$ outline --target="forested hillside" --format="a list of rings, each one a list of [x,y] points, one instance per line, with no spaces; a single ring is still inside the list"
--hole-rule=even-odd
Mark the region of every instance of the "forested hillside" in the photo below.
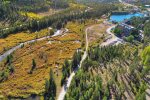
[[[147,48],[143,53],[141,58],[139,54],[141,54],[136,46],[130,45],[120,45],[118,46],[98,47],[90,48],[89,50],[87,59],[84,62],[81,70],[77,72],[65,98],[65,100],[69,100],[74,98],[77,100],[86,100],[90,98],[92,100],[98,100],[98,99],[102,100],[106,100],[115,99],[120,100],[128,98],[128,99],[141,100],[145,100],[146,94],[146,92],[145,92],[148,87],[146,83],[148,80],[149,68],[147,65],[149,65],[148,61],[150,60],[149,57],[149,49]],[[143,68],[141,60],[142,58],[145,67]],[[145,55],[147,55],[146,57],[145,59]]]
[[[118,0],[76,0],[77,2],[82,3],[90,3],[88,2],[97,3],[95,2],[100,3],[109,3],[118,2]]]
[[[86,100],[90,98],[92,100],[108,100],[113,99],[120,100],[124,99],[135,100],[147,100],[146,96],[149,92],[148,93],[149,88],[150,70],[150,62],[149,64],[150,58],[150,39],[149,41],[150,35],[150,23],[148,18],[133,18],[131,21],[131,25],[132,25],[139,28],[138,29],[144,30],[144,37],[143,41],[139,42],[135,41],[131,43],[127,43],[115,46],[111,46],[101,47],[98,46],[89,48],[88,55],[87,59],[86,59],[82,65],[81,69],[77,72],[71,85],[68,92],[65,97],[65,100],[69,100],[75,98],[78,100]]]
[[[117,0],[0,0],[0,100],[8,100],[6,99],[15,100],[68,100],[145,100],[150,98],[150,42],[150,23],[149,12],[144,8],[143,4],[147,4],[140,0],[130,3],[125,0],[121,1]],[[135,5],[135,3],[142,5],[141,7]],[[114,21],[110,20],[113,16]],[[135,17],[128,18],[133,15]],[[115,14],[112,12],[118,12]]]
[[[52,13],[55,12],[60,9],[65,9],[69,7],[70,7],[70,3],[69,1],[59,0],[1,0],[0,3],[0,16],[1,16],[0,20],[0,24],[2,24],[3,24],[3,27],[13,25],[20,24],[28,21],[29,20],[37,18],[41,18],[41,16],[37,14],[39,13],[46,12]],[[2,26],[0,25],[0,29]]]
[[[71,8],[61,12],[48,17],[45,17],[39,20],[30,20],[30,21],[25,23],[25,24],[21,26],[19,25],[8,28],[10,29],[5,30],[5,29],[0,31],[1,35],[0,33],[0,38],[2,38],[6,37],[10,34],[28,30],[32,32],[34,32],[38,30],[36,29],[40,30],[44,28],[48,28],[47,27],[52,25],[55,28],[59,29],[64,26],[67,21],[71,21],[73,20],[80,19],[95,18],[99,16],[108,11],[110,11],[118,8],[115,6],[111,7],[109,4],[101,5],[103,4],[98,4],[95,8],[90,11],[86,11],[85,13],[85,9],[87,8],[80,6],[75,6]]]

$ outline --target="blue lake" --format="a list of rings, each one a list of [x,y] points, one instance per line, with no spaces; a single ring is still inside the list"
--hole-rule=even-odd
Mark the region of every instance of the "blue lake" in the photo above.
[[[144,17],[144,14],[140,13],[136,13],[132,14],[123,14],[119,15],[115,14],[110,16],[110,21],[121,22],[125,20],[125,19],[129,19],[133,17]]]

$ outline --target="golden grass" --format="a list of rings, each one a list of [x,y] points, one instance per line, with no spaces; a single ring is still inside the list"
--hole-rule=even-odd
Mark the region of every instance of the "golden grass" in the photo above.
[[[50,8],[48,11],[44,12],[37,13],[38,16],[43,17],[48,16],[59,13],[60,12],[64,10],[65,9],[56,9],[58,10]]]
[[[103,42],[106,32],[107,28],[111,27],[110,26],[106,24],[105,24],[100,21],[100,23],[92,26],[92,29],[89,30],[88,38],[89,42],[89,45],[92,46],[97,45]]]
[[[81,40],[80,35],[72,33],[68,33],[70,34],[65,35],[62,37],[54,37],[53,40],[58,41],[78,41],[76,40],[80,41]]]
[[[89,25],[94,23],[94,21],[90,20],[85,22],[85,24],[82,24],[78,22],[69,22],[66,26],[69,30],[70,31],[66,34],[61,36],[54,37],[47,40],[39,41],[38,42],[26,45],[24,47],[17,50],[13,53],[13,64],[15,68],[15,72],[11,75],[9,75],[8,80],[4,81],[5,82],[0,83],[0,95],[6,96],[21,97],[27,97],[31,95],[29,94],[40,94],[44,92],[45,83],[45,79],[49,78],[49,74],[50,68],[52,68],[55,74],[55,79],[57,87],[57,95],[58,95],[61,89],[60,83],[61,77],[61,71],[62,63],[63,65],[65,59],[71,59],[73,55],[76,50],[77,49],[81,47],[81,42],[85,40],[85,37],[83,37],[85,27]],[[20,42],[29,40],[35,38],[35,33],[31,34],[25,33],[19,33],[21,34],[17,34],[11,35],[5,39],[0,39],[0,43],[2,44],[1,48],[6,47],[11,47],[15,45]],[[35,59],[37,65],[36,69],[33,72],[33,74],[28,74],[31,68],[32,64],[32,59]],[[45,29],[38,33],[42,34],[40,36],[46,35],[47,30]],[[5,60],[1,64],[1,71],[2,69],[7,67],[4,64]],[[42,59],[40,55],[44,55]],[[58,77],[57,74],[57,69],[58,71]]]
[[[86,7],[85,5],[82,5],[82,4],[69,3],[69,7],[65,9],[53,9],[53,8],[51,8],[49,10],[45,12],[40,12],[36,14],[35,13],[32,13],[31,14],[29,13],[29,18],[34,18],[34,19],[37,18],[39,19],[46,16],[49,16],[54,14],[56,14],[60,12],[60,13],[64,11],[66,11],[70,9],[70,10],[73,10],[73,9],[80,9],[80,10],[85,9]],[[25,14],[22,14],[25,15]],[[30,17],[31,16],[31,17]],[[33,17],[32,17],[33,16]]]
[[[94,21],[92,20],[86,20],[85,23],[81,23],[77,21],[73,22],[69,22],[66,26],[66,28],[71,29],[70,31],[74,33],[76,33],[80,35],[84,35],[82,34],[86,32],[83,32],[86,30],[84,30],[86,26],[93,24],[94,24]]]
[[[32,33],[23,32],[15,34],[12,34],[7,37],[8,38],[0,39],[0,54],[1,54],[5,51],[3,50],[7,50],[13,47],[22,42],[23,42],[34,39],[38,36],[38,38],[42,37],[47,35],[48,30],[46,29],[44,29],[38,32]]]
[[[70,3],[69,6],[73,8],[83,9],[87,7],[86,6],[81,4]]]
[[[39,19],[44,18],[38,14],[31,12],[21,12],[23,11],[19,12],[20,14],[20,15],[29,17],[31,19]]]
[[[29,44],[24,47],[25,48],[18,49],[15,53],[14,51],[13,58],[14,56],[13,64],[15,67],[15,72],[11,75],[9,76],[8,80],[0,84],[0,90],[3,95],[6,96],[26,97],[30,95],[31,94],[39,94],[43,92],[44,92],[45,80],[47,78],[49,78],[49,72],[51,67],[55,73],[55,77],[57,86],[58,93],[60,91],[61,87],[60,88],[61,72],[61,67],[65,59],[71,59],[73,54],[74,54],[75,50],[81,46],[80,43],[77,43],[73,41],[62,42],[56,41],[49,44],[47,40],[43,40],[45,41],[38,42],[34,44]],[[32,64],[32,59],[35,59],[37,66],[36,70],[33,71],[33,74],[28,74],[29,70],[30,71]],[[45,63],[45,59],[42,59],[39,57],[41,53],[47,56],[47,60]],[[58,65],[58,76],[56,76],[56,69],[57,69],[56,65]]]
[[[19,14],[23,16],[26,16],[31,19],[40,19],[46,16],[49,16],[60,12],[68,9],[80,9],[81,10],[86,8],[86,6],[81,4],[77,4],[71,3],[68,5],[71,6],[66,9],[54,9],[50,8],[48,11],[44,12],[37,13],[31,12],[26,12],[20,11]]]

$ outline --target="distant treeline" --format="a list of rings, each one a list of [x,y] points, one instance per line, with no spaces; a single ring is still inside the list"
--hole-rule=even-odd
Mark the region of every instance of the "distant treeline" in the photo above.
[[[118,2],[118,0],[76,0],[77,2],[82,3],[89,3],[90,2],[95,3],[93,2],[98,3],[109,3]]]
[[[65,0],[0,0],[1,3],[0,4],[6,4],[4,5],[9,4],[11,4],[16,8],[27,11],[31,11],[35,12],[39,11],[43,9],[43,10],[47,8],[47,9],[51,7],[52,8],[59,9],[59,8],[63,9],[61,8],[65,8],[69,7],[69,2]]]
[[[26,16],[24,16],[19,13],[21,12],[25,12],[23,13],[30,12],[38,13],[41,12],[48,12],[50,8],[51,9],[65,9],[70,7],[69,4],[69,2],[65,0],[0,0],[0,24],[4,24],[0,28],[4,28],[5,26],[9,27],[10,26],[15,26],[23,23],[29,21],[27,20],[31,20]]]
[[[36,20],[32,20],[28,22],[24,23],[26,24],[11,27],[7,29],[1,29],[0,32],[0,38],[4,38],[8,36],[9,34],[13,34],[18,32],[25,31],[29,30],[33,32],[36,31],[38,31],[42,29],[46,28],[50,26],[54,26],[52,27],[59,29],[65,25],[68,21],[71,21],[81,19],[83,20],[86,19],[99,17],[104,14],[112,11],[117,9],[117,7],[115,5],[111,6],[108,4],[102,4],[93,9],[88,11],[84,9],[82,11],[78,9],[69,9],[66,11],[47,17],[42,18],[44,19]]]
[[[121,11],[113,11],[112,14],[119,15],[125,14],[129,14],[131,12]]]

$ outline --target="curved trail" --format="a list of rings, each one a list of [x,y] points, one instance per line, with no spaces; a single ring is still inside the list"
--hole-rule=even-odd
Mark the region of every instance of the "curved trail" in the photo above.
[[[101,43],[100,47],[101,46],[113,45],[117,45],[124,42],[123,40],[114,35],[111,31],[112,29],[116,27],[116,25],[112,25],[114,26],[109,27],[106,31],[107,34],[111,35],[111,38],[109,39],[105,42]]]
[[[91,27],[86,28],[85,32],[86,34],[86,49],[83,56],[82,57],[82,61],[81,59],[80,65],[79,65],[77,70],[71,73],[71,74],[67,81],[67,84],[63,86],[61,91],[59,95],[57,100],[64,100],[65,95],[67,92],[67,88],[69,88],[72,80],[75,75],[76,71],[77,72],[80,67],[81,69],[81,66],[84,60],[86,59],[88,51],[88,45],[89,45],[88,41],[88,37],[87,33],[88,35],[88,30],[92,29],[94,26],[89,26]],[[120,39],[114,35],[111,31],[111,29],[115,27],[116,26],[110,26],[112,27],[108,28],[106,32],[108,32],[106,33],[112,35],[112,39],[111,39],[107,41],[102,43],[101,46],[113,45],[112,44],[113,42],[117,40],[118,41],[122,40]],[[122,42],[117,42],[116,41],[116,45],[118,43],[118,44]]]
[[[72,80],[75,75],[75,74],[78,70],[81,66],[84,60],[86,59],[88,50],[88,35],[87,37],[88,31],[91,27],[87,27],[89,28],[86,28],[85,32],[86,34],[86,50],[84,52],[84,56],[83,54],[82,58],[80,62],[80,64],[77,69],[77,70],[73,71],[69,77],[67,81],[67,84],[63,86],[61,91],[58,97],[58,100],[64,100],[65,95],[67,91],[67,89],[68,87],[69,88]],[[66,87],[67,87],[67,88],[66,88]]]
[[[67,30],[66,28],[64,32],[60,30],[56,31],[54,35],[50,36],[46,36],[38,39],[30,40],[23,43],[21,43],[18,45],[14,47],[12,47],[12,48],[1,55],[0,56],[0,62],[1,62],[9,55],[15,51],[20,48],[24,45],[38,41],[41,41],[45,39],[57,36],[62,35],[60,34],[68,32],[68,28]]]

